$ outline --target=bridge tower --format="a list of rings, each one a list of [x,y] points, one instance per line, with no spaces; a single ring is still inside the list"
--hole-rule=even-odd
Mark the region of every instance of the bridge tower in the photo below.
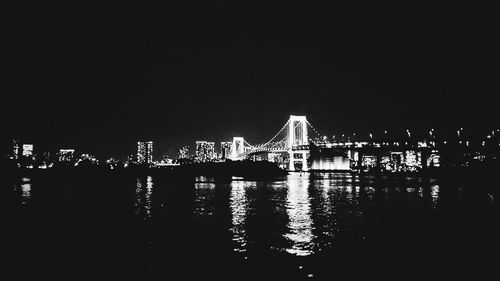
[[[288,133],[287,149],[289,154],[289,171],[296,171],[295,164],[296,162],[300,162],[304,171],[308,170],[307,161],[307,154],[309,153],[308,128],[308,124],[306,116],[300,116],[290,115]]]
[[[237,160],[240,154],[241,156],[245,151],[244,142],[245,144],[244,138],[242,137],[233,137],[233,139],[231,147],[231,160]]]

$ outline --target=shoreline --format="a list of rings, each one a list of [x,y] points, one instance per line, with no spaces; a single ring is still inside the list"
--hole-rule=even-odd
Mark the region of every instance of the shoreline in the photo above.
[[[249,163],[232,163],[228,164],[224,163],[207,163],[184,165],[169,167],[135,167],[112,169],[100,167],[57,167],[45,169],[36,169],[4,167],[3,170],[7,171],[6,175],[24,176],[48,174],[81,175],[100,174],[137,176],[150,175],[159,175],[170,176],[176,178],[192,178],[200,176],[204,176],[213,177],[221,179],[232,180],[232,177],[238,177],[246,179],[270,179],[284,176],[294,173],[325,174],[341,174],[377,176],[414,176],[418,177],[449,176],[483,175],[496,172],[500,170],[499,163],[491,163],[491,165],[485,165],[469,167],[445,167],[435,168],[418,171],[387,172],[381,171],[326,170],[290,171],[283,170],[268,162],[251,162]]]

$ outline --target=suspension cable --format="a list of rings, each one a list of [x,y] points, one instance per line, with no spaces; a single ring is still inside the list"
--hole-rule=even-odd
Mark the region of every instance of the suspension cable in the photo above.
[[[249,147],[254,148],[254,146],[250,144],[244,139],[243,140],[244,144],[248,145]]]
[[[306,120],[307,124],[310,126],[314,133],[315,132],[319,137],[324,136],[317,131],[319,130],[315,130],[317,129],[313,126],[312,125],[309,121]]]
[[[278,133],[275,134],[270,140],[265,143],[261,145],[256,146],[258,147],[262,147],[267,145],[273,141],[285,128],[289,123],[290,121],[289,119],[285,124],[278,132]]]

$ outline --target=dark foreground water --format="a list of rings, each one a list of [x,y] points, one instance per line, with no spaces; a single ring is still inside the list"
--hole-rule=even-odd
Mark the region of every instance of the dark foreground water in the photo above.
[[[172,280],[226,278],[234,280],[263,278],[284,280],[307,279],[351,280],[497,280],[499,248],[498,184],[494,177],[452,175],[430,178],[423,177],[354,175],[342,173],[320,174],[297,173],[272,181],[246,181],[242,179],[219,183],[210,178],[200,177],[195,180],[175,179],[165,176],[40,174],[35,176],[4,176],[1,188],[1,274],[19,279],[52,278],[72,280],[78,278],[147,278]]]

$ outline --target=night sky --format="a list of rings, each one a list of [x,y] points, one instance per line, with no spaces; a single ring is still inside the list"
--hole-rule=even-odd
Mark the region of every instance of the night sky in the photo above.
[[[272,137],[283,125],[290,114],[305,114],[313,125],[328,135],[357,132],[363,134],[385,130],[422,130],[430,128],[449,130],[464,127],[473,130],[498,126],[498,104],[495,98],[498,93],[498,32],[494,15],[468,7],[442,6],[374,7],[352,8],[306,4],[313,1],[269,1],[262,3],[251,1],[206,1],[202,5],[191,1],[165,1],[161,6],[152,6],[125,4],[104,6],[81,3],[9,7],[4,12],[8,14],[3,37],[5,78],[1,116],[6,140],[12,136],[43,146],[76,148],[81,152],[90,152],[102,156],[124,156],[134,153],[135,142],[140,139],[155,141],[155,157],[165,153],[173,155],[182,144],[194,145],[195,140],[224,141],[241,134],[251,143],[260,143]]]

